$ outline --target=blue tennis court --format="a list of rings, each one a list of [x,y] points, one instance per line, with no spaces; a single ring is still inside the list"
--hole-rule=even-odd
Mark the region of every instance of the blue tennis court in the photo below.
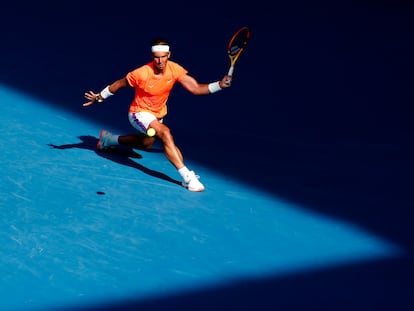
[[[138,41],[133,44],[122,23],[134,14],[125,9],[80,15],[76,7],[53,7],[39,15],[25,15],[12,6],[9,15],[0,24],[5,33],[0,78],[1,161],[0,203],[1,219],[0,242],[0,310],[33,310],[410,310],[414,306],[411,296],[413,289],[412,199],[408,194],[412,164],[414,130],[405,111],[412,79],[405,70],[412,51],[413,8],[369,4],[365,8],[336,7],[303,9],[280,5],[277,24],[270,29],[260,16],[272,16],[262,8],[232,12],[225,6],[212,27],[207,13],[189,18],[200,35],[222,32],[207,39],[211,44],[203,50],[200,42],[190,40],[194,30],[183,30],[184,23],[167,29],[168,23],[137,31]],[[199,98],[186,93],[177,85],[170,99],[170,115],[166,118],[189,166],[200,175],[207,190],[193,194],[180,185],[180,176],[165,157],[159,144],[151,152],[123,147],[110,151],[97,151],[96,145],[101,127],[120,133],[132,132],[125,113],[132,95],[127,90],[101,105],[83,109],[83,92],[104,86],[149,59],[146,43],[163,30],[175,46],[173,57],[191,68],[190,72],[201,82],[220,77],[227,67],[225,48],[228,35],[242,23],[252,27],[251,43],[236,68],[234,86],[224,93]],[[111,43],[100,49],[88,50],[89,38],[102,41],[109,34]],[[270,55],[264,53],[269,46],[269,34],[277,47]],[[268,79],[262,72],[263,66],[272,73]],[[353,26],[346,23],[350,14],[354,19]]]

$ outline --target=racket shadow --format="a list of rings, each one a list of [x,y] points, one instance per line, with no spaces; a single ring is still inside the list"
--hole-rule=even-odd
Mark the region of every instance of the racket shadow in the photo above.
[[[181,186],[181,182],[172,178],[165,174],[148,168],[142,165],[131,159],[132,158],[139,159],[143,158],[141,154],[135,152],[133,148],[122,146],[105,150],[98,150],[96,146],[98,142],[98,138],[89,135],[85,136],[77,136],[82,141],[78,143],[58,145],[52,144],[48,144],[51,148],[64,150],[73,148],[84,149],[92,151],[99,156],[109,160],[116,163],[127,166],[137,169],[150,176],[164,180]],[[160,152],[153,150],[149,152]]]

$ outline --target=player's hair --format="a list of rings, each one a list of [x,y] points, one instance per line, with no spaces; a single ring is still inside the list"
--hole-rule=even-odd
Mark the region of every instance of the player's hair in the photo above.
[[[152,40],[150,46],[151,47],[155,45],[166,45],[170,46],[169,42],[166,39],[162,38],[159,38]]]

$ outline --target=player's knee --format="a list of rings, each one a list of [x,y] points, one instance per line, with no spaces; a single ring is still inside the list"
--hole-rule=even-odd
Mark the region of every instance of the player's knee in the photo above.
[[[145,137],[142,142],[142,147],[145,149],[151,149],[155,141],[155,137]]]
[[[157,136],[165,143],[167,143],[173,140],[170,129],[168,127],[164,126],[159,130],[157,132]]]

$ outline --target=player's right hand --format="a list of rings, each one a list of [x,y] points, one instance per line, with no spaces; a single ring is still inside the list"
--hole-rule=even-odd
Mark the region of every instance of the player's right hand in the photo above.
[[[232,76],[226,75],[225,75],[222,80],[220,84],[220,87],[223,88],[230,87],[232,82]]]
[[[83,104],[84,107],[89,106],[93,104],[98,101],[96,99],[99,94],[94,93],[93,91],[89,91],[84,94],[84,96],[88,101]]]

